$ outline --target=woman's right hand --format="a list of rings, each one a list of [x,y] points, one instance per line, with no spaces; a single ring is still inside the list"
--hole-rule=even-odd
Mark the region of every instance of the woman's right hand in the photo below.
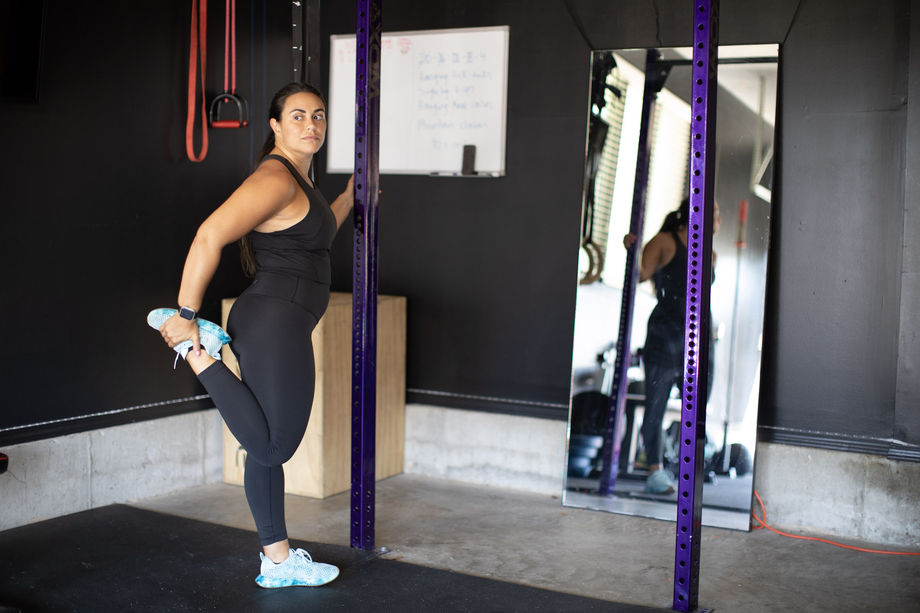
[[[630,233],[624,236],[623,241],[624,247],[628,249],[636,242],[637,238],[635,234]]]
[[[197,322],[180,317],[177,312],[160,326],[159,332],[170,348],[188,340],[192,340],[193,344],[193,350],[196,355],[200,355],[200,348],[199,331]]]

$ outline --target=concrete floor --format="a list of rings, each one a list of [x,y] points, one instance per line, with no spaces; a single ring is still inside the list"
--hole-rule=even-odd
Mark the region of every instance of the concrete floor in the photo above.
[[[413,475],[402,475],[378,482],[376,546],[388,548],[389,559],[601,599],[671,609],[674,556],[674,523],[563,507],[557,497],[476,486]],[[920,557],[860,553],[821,543],[791,539],[762,530],[749,533],[703,528],[700,606],[723,612],[773,611],[842,612],[866,610],[920,612]],[[242,487],[218,484],[187,489],[173,494],[137,501],[134,506],[250,530],[252,523]],[[292,538],[348,546],[349,532],[348,492],[323,500],[287,496],[288,531]],[[844,543],[871,549],[893,549],[850,540]],[[253,535],[253,567],[257,564],[258,541]]]

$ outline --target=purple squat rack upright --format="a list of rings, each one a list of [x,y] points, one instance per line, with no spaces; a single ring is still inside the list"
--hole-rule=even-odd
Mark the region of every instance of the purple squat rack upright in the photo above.
[[[377,253],[379,161],[380,61],[381,53],[381,0],[357,0],[356,114],[355,127],[353,317],[352,463],[351,547],[370,550],[374,548],[376,396]]]
[[[694,0],[694,40],[692,69],[690,195],[686,307],[685,317],[683,391],[682,398],[678,487],[678,505],[673,606],[674,610],[687,612],[697,610],[699,586],[703,472],[702,468],[705,439],[709,345],[711,331],[710,312],[710,289],[712,277],[712,231],[714,192],[715,143],[719,0]]]

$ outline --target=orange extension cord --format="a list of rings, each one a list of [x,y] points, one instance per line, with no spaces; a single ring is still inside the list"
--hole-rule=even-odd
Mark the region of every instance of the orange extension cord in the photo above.
[[[814,537],[799,536],[782,532],[773,528],[766,523],[766,513],[764,503],[755,489],[754,494],[758,501],[762,510],[763,518],[757,516],[755,511],[752,509],[752,518],[762,525],[752,527],[755,531],[765,528],[777,534],[796,539],[822,542],[843,548],[869,553],[893,555],[920,556],[920,552],[900,552],[873,550],[844,545],[836,542],[820,538]]]

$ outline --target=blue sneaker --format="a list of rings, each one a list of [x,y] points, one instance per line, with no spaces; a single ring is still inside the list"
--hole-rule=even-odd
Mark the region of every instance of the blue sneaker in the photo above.
[[[650,475],[645,482],[645,491],[649,493],[664,495],[673,493],[675,488],[672,476],[667,470],[659,469]]]
[[[309,553],[302,549],[290,550],[289,557],[277,565],[261,553],[261,573],[256,579],[256,583],[263,588],[275,588],[295,586],[319,586],[327,584],[336,578],[339,573],[339,569],[332,565],[314,562]]]
[[[200,344],[210,356],[217,360],[221,360],[220,350],[222,346],[231,340],[230,336],[221,328],[212,322],[197,317]],[[176,309],[161,308],[153,310],[148,314],[147,321],[150,326],[157,330],[170,318],[177,313]],[[185,360],[187,353],[193,348],[193,342],[189,340],[175,346],[174,351]]]

